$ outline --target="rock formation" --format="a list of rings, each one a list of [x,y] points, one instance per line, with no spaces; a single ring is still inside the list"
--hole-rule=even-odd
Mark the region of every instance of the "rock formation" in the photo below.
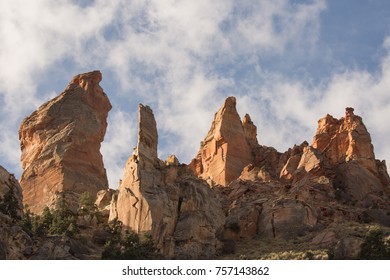
[[[171,155],[165,163],[157,157],[157,149],[158,137],[156,124],[152,110],[147,106],[139,105],[139,129],[137,146],[127,161],[117,200],[112,203],[110,219],[116,218],[122,222],[124,226],[138,233],[151,233],[156,247],[159,252],[170,258],[174,257],[184,259],[212,258],[215,254],[218,246],[218,242],[216,237],[218,229],[222,227],[224,218],[219,202],[215,194],[205,183],[199,180],[184,166],[180,166],[177,158]]]
[[[7,173],[9,172],[0,165],[0,202],[4,207],[0,210],[4,210],[9,215],[9,211],[8,207],[6,207],[5,203],[12,203],[14,213],[11,214],[16,217],[23,217],[23,205],[22,200],[23,202],[22,190],[19,183],[15,178],[13,174]]]
[[[354,108],[346,107],[345,117],[338,120],[329,115],[319,120],[317,132],[314,137],[312,146],[320,152],[329,162],[335,174],[334,184],[345,200],[365,204],[371,204],[371,200],[381,200],[380,197],[384,192],[388,192],[388,187],[389,183],[387,171],[381,173],[379,169],[386,170],[386,163],[375,160],[374,151],[370,136],[362,120],[362,118],[354,114]]]
[[[11,174],[0,165],[0,259],[23,259],[25,255],[32,251],[33,240],[21,229],[23,228],[16,223],[23,217],[22,194],[22,190],[18,182],[12,174]]]
[[[106,174],[99,149],[105,133],[107,115],[112,106],[99,84],[102,75],[97,71],[76,76],[62,94],[43,105],[22,123],[19,133],[24,171],[19,184],[12,175],[0,166],[0,259],[79,259],[98,258],[107,241],[117,239],[117,232],[108,231],[106,221],[120,220],[123,230],[131,230],[140,235],[150,234],[159,255],[168,259],[212,259],[222,253],[234,254],[236,250],[241,250],[237,256],[244,258],[247,251],[242,251],[248,243],[251,252],[261,250],[269,244],[294,245],[293,250],[304,247],[334,252],[326,257],[359,259],[361,246],[368,229],[367,224],[378,224],[390,231],[390,180],[385,161],[376,160],[370,136],[361,117],[354,115],[354,108],[346,108],[345,116],[339,119],[327,115],[318,121],[318,128],[311,145],[306,141],[281,153],[274,148],[258,144],[257,128],[247,113],[242,121],[236,110],[236,99],[229,96],[215,115],[211,127],[196,156],[187,167],[172,154],[164,161],[158,158],[158,130],[152,110],[147,106],[139,105],[137,146],[126,162],[119,190],[108,190]],[[23,204],[28,204],[31,211],[39,214],[45,206],[53,207],[60,196],[65,198],[71,208],[76,209],[78,196],[86,190],[96,196],[95,207],[80,209],[75,222],[83,234],[83,238],[53,236],[49,233],[43,238],[34,238],[32,227],[21,227]],[[306,257],[313,258],[313,253],[309,252]],[[91,237],[84,245],[85,236]],[[262,245],[255,247],[260,241]]]
[[[236,99],[233,97],[228,97],[215,116],[210,129],[207,135],[202,143],[199,151],[195,159],[193,159],[189,166],[197,176],[206,180],[210,180],[214,184],[225,186],[239,177],[244,167],[252,162],[251,144],[254,145],[257,143],[256,134],[256,128],[251,121],[248,114],[244,119],[244,123],[242,123],[236,109]]]
[[[265,238],[280,238],[289,239],[304,235],[311,231],[318,231],[325,227],[341,221],[376,223],[386,226],[390,226],[389,210],[390,186],[385,162],[376,160],[374,154],[370,136],[360,117],[353,114],[353,108],[347,108],[345,117],[338,120],[328,115],[319,121],[319,126],[311,147],[306,141],[282,154],[272,152],[271,148],[259,146],[253,151],[262,151],[255,159],[262,158],[262,164],[254,162],[243,169],[241,176],[230,184],[223,192],[225,209],[227,216],[223,236],[235,239],[242,237],[255,236],[261,235]],[[260,176],[259,166],[264,164],[274,170],[279,170],[279,178],[271,177],[264,181],[264,175]]]
[[[108,98],[99,84],[102,79],[102,74],[98,71],[78,75],[74,77],[64,92],[50,101],[42,105],[39,109],[23,120],[19,132],[20,145],[22,153],[21,157],[23,172],[20,181],[23,191],[23,203],[29,205],[30,210],[35,213],[41,213],[45,206],[54,207],[58,196],[64,196],[69,205],[73,209],[77,208],[78,195],[86,191],[94,195],[100,190],[108,187],[107,177],[100,151],[100,145],[104,138],[107,125],[107,116],[111,106]]]
[[[354,160],[358,160],[360,164],[374,173],[378,173],[374,153],[370,135],[367,130],[362,120],[362,118],[354,114],[354,108],[346,108],[345,117],[338,120],[329,115],[326,116],[318,121],[318,128],[313,140],[312,146],[317,149],[327,157],[332,164],[340,164]]]

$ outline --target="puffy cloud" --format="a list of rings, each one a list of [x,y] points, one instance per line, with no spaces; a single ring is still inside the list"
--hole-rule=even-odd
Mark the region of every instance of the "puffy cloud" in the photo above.
[[[37,95],[37,88],[42,81],[49,76],[45,71],[56,62],[66,58],[72,57],[77,61],[81,60],[81,64],[89,60],[82,61],[83,54],[88,51],[88,45],[93,38],[97,37],[102,28],[111,22],[118,5],[118,1],[95,1],[92,7],[79,7],[71,1],[38,0],[34,1],[6,0],[0,2],[0,36],[2,40],[0,47],[0,61],[8,67],[2,67],[0,71],[0,92],[4,99],[6,109],[16,114],[21,114],[26,110],[40,104],[42,96]]]

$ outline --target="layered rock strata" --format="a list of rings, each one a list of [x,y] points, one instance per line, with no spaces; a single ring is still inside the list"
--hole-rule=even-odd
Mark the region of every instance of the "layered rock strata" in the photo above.
[[[98,83],[103,79],[99,70],[75,76],[63,93],[43,105],[39,109],[23,120],[19,132],[19,138],[22,153],[21,157],[23,172],[20,181],[23,191],[23,203],[28,205],[30,210],[35,213],[41,213],[45,206],[54,207],[59,196],[63,196],[73,210],[77,207],[78,195],[87,191],[94,195],[99,191],[108,187],[107,177],[100,151],[100,146],[105,134],[107,125],[107,117],[111,107],[110,101]]]
[[[202,181],[198,180],[185,166],[181,166],[175,156],[171,156],[165,162],[158,159],[157,152],[158,137],[156,123],[152,110],[147,106],[139,105],[139,129],[137,146],[127,161],[117,200],[112,202],[110,219],[119,219],[124,226],[140,234],[145,233],[151,233],[157,250],[168,258],[196,259],[214,257],[218,246],[217,233],[224,223],[224,216],[215,193]]]

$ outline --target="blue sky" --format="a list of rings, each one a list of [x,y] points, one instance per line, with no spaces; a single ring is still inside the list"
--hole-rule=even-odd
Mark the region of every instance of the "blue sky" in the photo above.
[[[390,148],[388,141],[390,134],[390,42],[390,1],[384,0],[277,0],[271,1],[193,0],[132,0],[91,1],[41,0],[31,1],[1,0],[0,5],[0,102],[2,109],[0,113],[0,164],[19,177],[21,173],[18,129],[22,119],[32,113],[39,105],[62,92],[74,75],[97,69],[103,72],[102,86],[114,105],[109,117],[109,125],[102,151],[111,187],[116,188],[125,162],[136,143],[138,102],[149,105],[154,109],[159,131],[159,156],[164,159],[168,154],[176,154],[181,162],[189,162],[195,155],[210,126],[214,114],[227,96],[236,95],[240,116],[249,113],[258,128],[258,139],[261,144],[273,146],[282,151],[305,140],[311,142],[316,129],[318,119],[329,113],[338,118],[344,115],[344,107],[353,106],[356,114],[362,116],[372,136],[377,158],[390,160]]]

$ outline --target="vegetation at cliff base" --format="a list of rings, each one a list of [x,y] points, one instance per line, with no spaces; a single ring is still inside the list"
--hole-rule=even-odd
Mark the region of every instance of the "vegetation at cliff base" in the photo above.
[[[71,212],[68,208],[64,199],[62,198],[58,200],[56,208],[53,210],[51,210],[47,207],[44,208],[42,215],[38,215],[34,214],[26,207],[25,214],[23,220],[23,225],[25,230],[31,234],[40,237],[44,237],[50,235],[60,235],[64,236],[73,237],[78,233],[78,227],[76,221],[76,215]]]
[[[365,237],[364,241],[361,246],[360,259],[373,260],[390,260],[390,242],[389,237],[386,238],[383,230],[379,226],[375,226],[368,231]]]
[[[143,240],[135,233],[127,230],[122,234],[122,224],[119,220],[114,220],[109,223],[108,229],[112,235],[111,239],[107,241],[104,247],[102,254],[102,259],[111,260],[126,260],[147,259],[151,259],[155,258],[155,250],[152,238],[149,234],[145,234]]]
[[[11,187],[8,192],[3,196],[5,197],[0,197],[0,212],[1,212],[11,217],[12,219],[16,220],[20,220],[21,218],[18,214],[18,212],[19,206],[17,198],[15,196],[14,189]]]

